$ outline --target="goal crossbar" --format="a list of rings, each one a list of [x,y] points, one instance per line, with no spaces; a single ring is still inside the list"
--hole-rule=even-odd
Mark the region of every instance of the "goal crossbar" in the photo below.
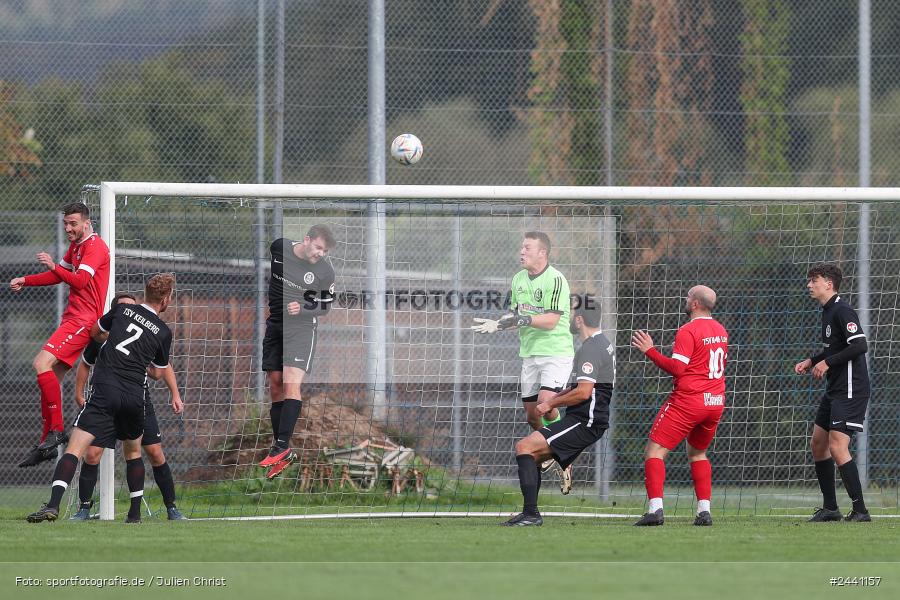
[[[649,186],[514,186],[364,185],[320,184],[228,184],[152,182],[104,182],[100,184],[101,204],[105,197],[120,195],[148,195],[251,198],[372,198],[388,200],[430,199],[504,201],[527,200],[649,202],[658,201],[753,201],[830,202],[841,201],[874,202],[900,200],[900,187],[865,188],[845,187],[671,187]]]
[[[869,204],[900,201],[900,188],[808,187],[696,187],[620,186],[598,187],[554,186],[468,186],[292,184],[238,184],[147,182],[102,182],[99,186],[100,208],[100,234],[110,247],[110,271],[116,274],[116,196],[153,197],[188,197],[260,200],[345,199],[359,201],[384,202],[417,200],[430,201],[530,202],[558,202],[644,204],[688,202],[733,203],[779,202],[812,204],[841,202],[861,204],[861,212]],[[114,467],[113,452],[106,450],[100,472],[100,519],[113,519]],[[107,306],[116,292],[114,277],[108,289]]]

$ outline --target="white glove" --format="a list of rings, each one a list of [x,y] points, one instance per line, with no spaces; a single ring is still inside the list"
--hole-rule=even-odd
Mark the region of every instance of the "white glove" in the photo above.
[[[477,324],[471,326],[470,329],[477,333],[486,334],[495,333],[499,328],[499,321],[490,319],[480,318],[474,318],[473,321]]]
[[[499,330],[503,330],[525,326],[531,324],[531,317],[527,316],[520,316],[513,313],[507,313],[498,320],[478,318],[472,319],[479,324],[471,326],[472,331],[483,334],[494,333]]]

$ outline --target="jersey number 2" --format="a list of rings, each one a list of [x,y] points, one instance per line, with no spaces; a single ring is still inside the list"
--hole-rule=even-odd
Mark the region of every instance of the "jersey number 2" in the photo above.
[[[708,379],[718,379],[723,377],[724,373],[724,362],[725,354],[723,348],[718,348],[714,350],[710,350],[709,367],[709,372]]]
[[[130,351],[126,347],[126,346],[139,338],[143,334],[143,329],[132,323],[126,328],[126,332],[134,332],[134,334],[115,346],[115,349],[126,355],[130,355]]]

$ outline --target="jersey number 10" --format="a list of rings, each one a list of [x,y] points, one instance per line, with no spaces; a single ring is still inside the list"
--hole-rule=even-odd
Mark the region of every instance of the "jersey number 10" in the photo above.
[[[721,347],[714,350],[710,350],[709,365],[709,372],[708,379],[718,379],[723,377],[724,373],[724,366],[725,352]]]

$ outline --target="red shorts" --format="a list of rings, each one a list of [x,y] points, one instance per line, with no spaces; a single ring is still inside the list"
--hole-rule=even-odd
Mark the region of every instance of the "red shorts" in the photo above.
[[[90,341],[90,327],[78,324],[73,321],[63,321],[43,346],[43,349],[49,352],[60,361],[71,367],[75,364],[83,351]]]
[[[692,402],[674,401],[670,399],[660,409],[653,423],[649,436],[650,440],[670,450],[674,450],[685,438],[692,447],[701,450],[707,449],[711,443],[724,410],[724,405],[712,406],[706,406]]]

